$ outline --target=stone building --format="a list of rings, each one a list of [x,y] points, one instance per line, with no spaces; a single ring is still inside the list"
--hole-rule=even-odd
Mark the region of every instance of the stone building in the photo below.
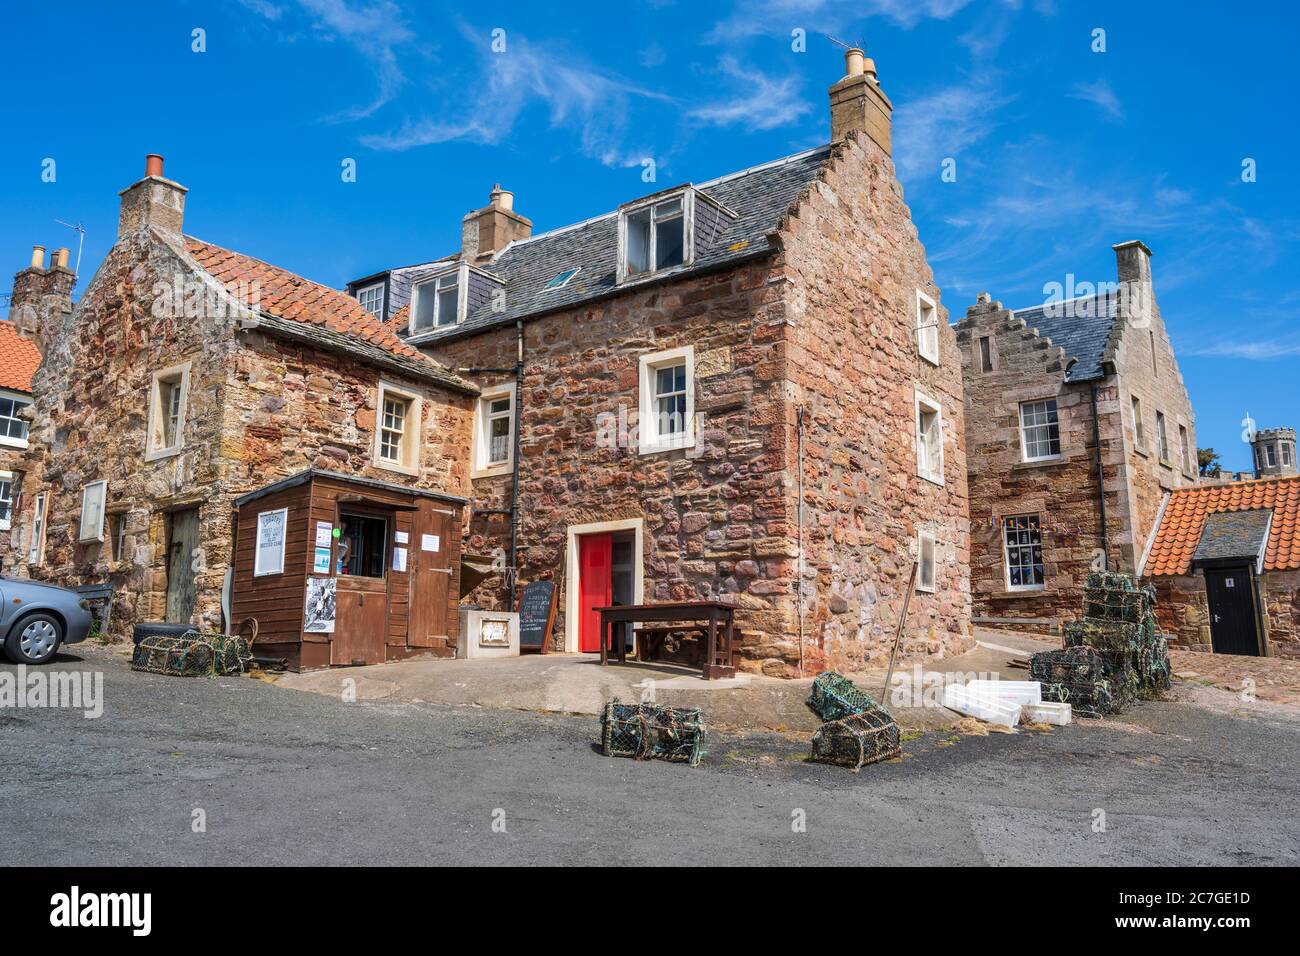
[[[963,368],[971,522],[971,584],[975,623],[1055,633],[1063,621],[1081,614],[1082,587],[1090,569],[1106,567],[1135,573],[1166,493],[1198,481],[1194,415],[1152,286],[1150,250],[1139,241],[1115,245],[1119,279],[1090,295],[1017,310],[1007,309],[984,293],[955,328]]]
[[[907,598],[913,561],[919,564],[907,611],[905,652],[946,654],[969,646],[968,533],[962,386],[958,351],[890,156],[890,105],[868,60],[856,49],[847,55],[847,74],[831,87],[832,143],[714,179],[658,190],[586,221],[537,234],[499,186],[487,206],[465,216],[460,253],[353,282],[349,288],[414,345],[480,384],[472,441],[473,511],[466,550],[502,553],[519,582],[552,578],[561,584],[554,646],[576,652],[598,649],[592,605],[716,598],[737,604],[743,668],[781,675],[886,658]],[[499,607],[511,598],[508,576],[475,592],[480,603]]]
[[[1270,428],[1256,431],[1251,438],[1253,460],[1256,478],[1288,476],[1300,473],[1296,456],[1296,434],[1293,428]]]
[[[1159,623],[1176,647],[1220,653],[1300,658],[1300,476],[1291,476],[1172,490],[1162,507],[1159,522],[1142,567],[1143,576],[1157,587]]]
[[[161,157],[150,156],[145,177],[122,192],[118,238],[71,310],[50,312],[34,331],[44,359],[33,383],[35,402],[22,511],[24,557],[20,571],[59,584],[111,583],[116,586],[112,622],[119,634],[137,620],[189,621],[213,630],[223,625],[223,592],[231,562],[232,502],[236,497],[308,468],[463,495],[469,491],[466,448],[477,388],[391,334],[355,299],[266,263],[183,233],[186,188],[163,177]]]

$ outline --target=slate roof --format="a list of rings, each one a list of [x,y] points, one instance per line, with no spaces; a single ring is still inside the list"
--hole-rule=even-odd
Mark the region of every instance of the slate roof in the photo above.
[[[1077,360],[1068,370],[1065,380],[1073,382],[1093,380],[1105,377],[1101,364],[1103,355],[1118,313],[1118,291],[1109,291],[1101,294],[1012,311],[1014,316],[1025,321],[1027,327],[1037,329],[1040,335],[1047,338]]]
[[[1194,562],[1236,558],[1257,558],[1262,552],[1273,514],[1272,509],[1257,509],[1248,511],[1211,513],[1206,518],[1194,557]]]
[[[1300,476],[1289,477],[1187,487],[1172,491],[1164,509],[1144,567],[1144,575],[1180,575],[1189,573],[1200,548],[1209,517],[1225,514],[1272,511],[1272,523],[1265,552],[1264,571],[1300,569]],[[1226,535],[1230,527],[1233,533],[1244,533],[1242,528],[1230,525],[1221,533]],[[1207,548],[1220,547],[1212,542]]]
[[[272,332],[311,342],[333,351],[345,351],[359,358],[393,366],[412,375],[462,391],[477,393],[476,387],[406,343],[351,296],[256,259],[186,235],[185,250],[202,270],[223,286],[257,282],[262,323]]]
[[[32,379],[41,361],[41,357],[34,343],[21,335],[11,321],[0,320],[0,388],[27,393],[32,392]]]
[[[630,284],[616,284],[618,210],[588,220],[513,243],[481,268],[505,282],[505,311],[493,312],[491,301],[480,305],[458,326],[422,332],[407,341],[420,344],[466,335],[501,324],[621,293]],[[827,145],[699,184],[694,187],[738,215],[735,219],[725,218],[722,233],[706,248],[697,248],[694,263],[687,269],[672,273],[674,279],[772,252],[767,236],[774,231],[790,206],[814,180],[832,148]],[[445,269],[451,261],[446,258],[420,266],[403,268],[390,274],[389,325],[394,326],[407,314],[412,282]],[[580,272],[564,287],[547,291],[543,286],[562,271],[580,267]]]

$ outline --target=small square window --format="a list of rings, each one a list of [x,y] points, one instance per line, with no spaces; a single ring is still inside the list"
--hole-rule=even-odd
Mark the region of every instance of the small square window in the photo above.
[[[934,593],[936,589],[936,543],[933,535],[925,532],[920,532],[918,536],[918,564],[916,590],[928,593]]]
[[[917,390],[915,394],[915,438],[918,475],[934,483],[942,485],[944,481],[943,436],[942,410],[940,404]]]
[[[691,261],[687,225],[693,197],[687,194],[623,213],[621,217],[622,259],[619,278],[627,279],[679,266]]]
[[[376,410],[374,465],[412,475],[418,474],[421,437],[421,399],[414,393],[408,392],[390,384],[381,382],[378,392]]]
[[[1037,514],[1003,517],[1004,556],[1007,570],[1007,585],[1010,590],[1037,590],[1043,588],[1045,579],[1040,519]]]
[[[580,267],[562,271],[545,284],[544,288],[548,290],[562,288],[580,271]]]
[[[639,419],[639,444],[641,454],[673,449],[693,447],[696,439],[694,417],[693,346],[640,357],[641,389]]]
[[[918,289],[916,295],[917,306],[916,313],[916,337],[918,352],[923,359],[937,366],[940,361],[940,352],[939,319],[935,302]]]
[[[466,270],[459,269],[416,284],[413,289],[410,316],[410,329],[412,333],[455,325],[461,320],[461,291],[463,286],[461,272]]]
[[[15,395],[0,396],[0,444],[16,447],[26,447],[28,442],[28,423],[20,414],[31,402]]]
[[[339,575],[382,579],[386,576],[387,533],[387,520],[365,515],[341,514],[340,519],[341,529],[336,554],[336,566]]]
[[[106,481],[101,480],[86,484],[83,489],[82,506],[79,530],[79,541],[84,542],[102,541],[104,537],[104,513],[106,493]]]
[[[357,289],[356,297],[361,305],[374,315],[382,320],[384,314],[385,286],[383,281]]]
[[[1057,403],[1054,398],[1040,401],[1021,403],[1020,408],[1022,450],[1023,461],[1038,461],[1061,457],[1061,447]]]

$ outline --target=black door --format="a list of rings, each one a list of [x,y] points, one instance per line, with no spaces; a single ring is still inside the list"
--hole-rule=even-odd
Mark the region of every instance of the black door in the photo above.
[[[1204,570],[1211,625],[1213,651],[1219,653],[1255,656],[1259,655],[1250,567],[1241,566],[1233,568],[1208,568]]]

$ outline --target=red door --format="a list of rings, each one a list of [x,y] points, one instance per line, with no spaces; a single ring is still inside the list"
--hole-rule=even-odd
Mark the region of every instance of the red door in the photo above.
[[[600,651],[600,615],[592,609],[611,605],[612,597],[612,534],[598,534],[578,536],[579,592],[579,651],[585,653]]]

